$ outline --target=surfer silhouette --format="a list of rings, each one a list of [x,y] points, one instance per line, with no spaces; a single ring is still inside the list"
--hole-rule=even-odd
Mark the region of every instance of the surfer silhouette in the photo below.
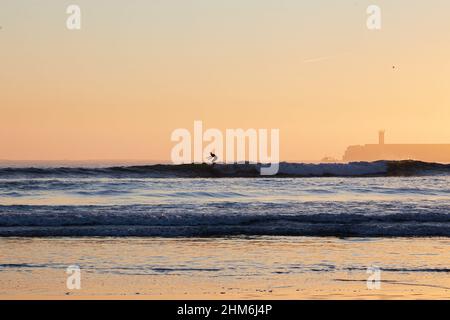
[[[206,159],[211,160],[211,163],[214,165],[217,160],[218,157],[212,152],[210,152],[210,156]]]

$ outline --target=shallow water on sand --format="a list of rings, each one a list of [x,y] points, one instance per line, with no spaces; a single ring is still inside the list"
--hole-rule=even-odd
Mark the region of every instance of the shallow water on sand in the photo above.
[[[0,238],[0,297],[44,298],[48,297],[65,298],[70,297],[199,298],[404,298],[450,298],[450,240],[446,238],[374,238],[370,239],[356,238],[349,239],[306,237],[234,237],[230,238],[65,238]],[[66,286],[66,268],[70,265],[78,265],[81,269],[81,290],[69,290]],[[370,275],[366,271],[371,267],[380,268],[380,289],[369,289],[366,282]]]

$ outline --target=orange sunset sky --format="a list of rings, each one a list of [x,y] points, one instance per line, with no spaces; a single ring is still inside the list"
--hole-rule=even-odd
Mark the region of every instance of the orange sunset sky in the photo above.
[[[177,128],[192,128],[194,120],[202,120],[206,128],[280,128],[280,154],[282,160],[315,160],[329,155],[340,159],[349,144],[376,143],[378,129],[386,129],[386,142],[417,143],[450,143],[450,2],[446,0],[413,1],[301,0],[111,0],[33,1],[1,0],[0,6],[0,159],[27,160],[135,159],[168,160],[174,143],[170,141],[170,133]],[[66,6],[78,3],[82,13],[82,28],[78,32],[66,29]],[[366,8],[371,4],[380,5],[382,12],[382,30],[368,31]]]

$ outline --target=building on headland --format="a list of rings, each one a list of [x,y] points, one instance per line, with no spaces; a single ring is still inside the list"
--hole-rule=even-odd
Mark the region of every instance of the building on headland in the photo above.
[[[354,145],[347,148],[343,157],[343,161],[347,162],[354,161],[365,161],[388,160],[414,160],[430,162],[450,163],[450,144],[385,144],[385,133],[383,130],[379,132],[379,140],[378,144]]]

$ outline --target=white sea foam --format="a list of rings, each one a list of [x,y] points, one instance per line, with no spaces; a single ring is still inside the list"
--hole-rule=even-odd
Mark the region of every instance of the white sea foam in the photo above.
[[[316,164],[294,163],[281,163],[279,171],[280,174],[304,176],[360,176],[369,175],[384,174],[388,172],[388,166],[386,162],[382,161],[376,162],[364,162],[342,163],[328,163]]]

